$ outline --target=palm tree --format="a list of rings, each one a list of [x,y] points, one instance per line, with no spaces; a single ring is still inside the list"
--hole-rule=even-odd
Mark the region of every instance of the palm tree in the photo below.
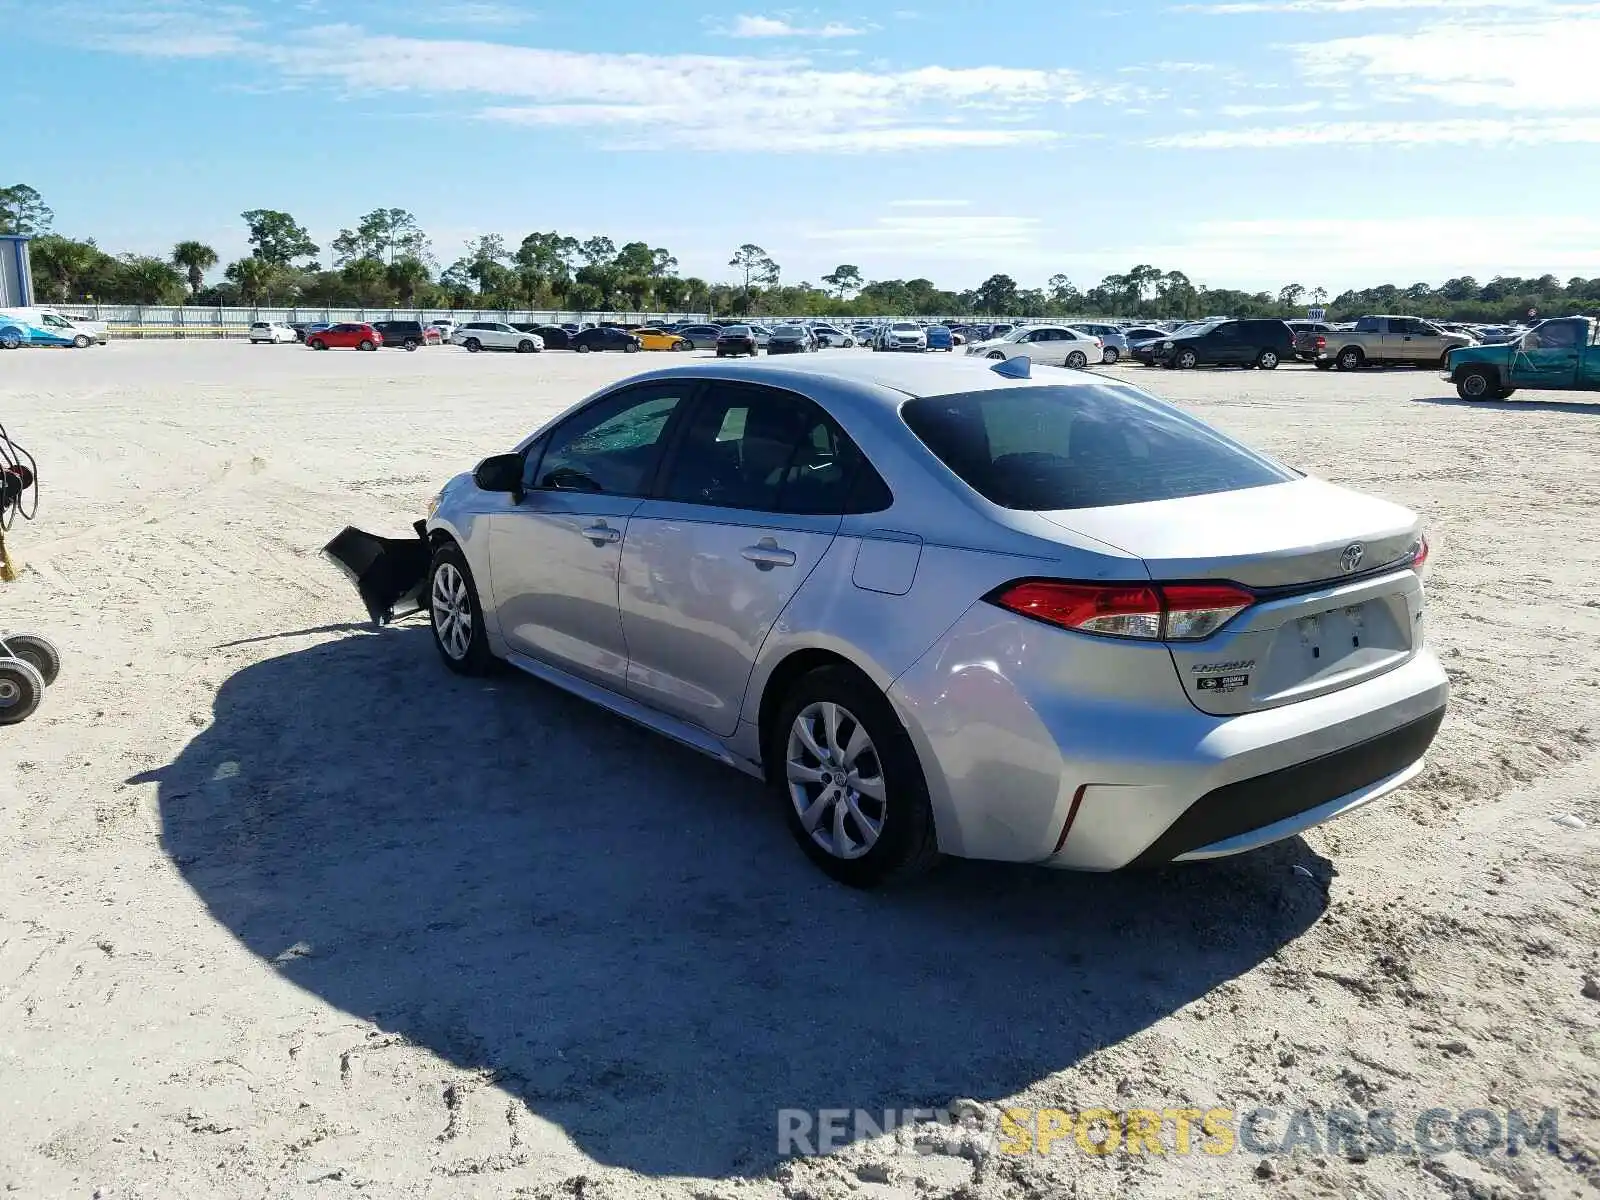
[[[197,241],[189,240],[176,244],[171,255],[172,264],[185,273],[191,292],[191,297],[198,295],[204,282],[204,273],[218,262],[218,254],[210,247]]]

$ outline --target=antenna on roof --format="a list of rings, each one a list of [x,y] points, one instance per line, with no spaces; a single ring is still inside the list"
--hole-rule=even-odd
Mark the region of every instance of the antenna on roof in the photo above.
[[[1024,354],[998,362],[991,368],[993,372],[1006,378],[1017,379],[1031,379],[1031,359]]]

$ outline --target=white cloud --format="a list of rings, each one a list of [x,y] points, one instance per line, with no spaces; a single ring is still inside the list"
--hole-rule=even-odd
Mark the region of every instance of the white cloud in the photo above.
[[[1296,103],[1275,105],[1265,104],[1242,104],[1224,105],[1217,110],[1221,115],[1232,118],[1237,118],[1278,114],[1303,114],[1318,110],[1322,106],[1320,101],[1308,101]]]
[[[1254,148],[1259,149],[1317,146],[1388,146],[1479,145],[1502,146],[1549,144],[1590,144],[1600,142],[1600,116],[1577,117],[1359,121],[1187,132],[1151,139],[1144,144],[1157,148],[1206,149]]]
[[[1304,14],[1334,14],[1413,10],[1505,10],[1509,0],[1233,0],[1225,3],[1194,3],[1175,6],[1171,11],[1200,13],[1210,15],[1238,15],[1264,13]],[[1549,0],[1521,0],[1521,9],[1549,7]]]
[[[1437,22],[1402,33],[1365,35],[1294,47],[1297,59],[1309,83],[1360,88],[1381,99],[1398,97],[1429,100],[1464,107],[1491,107],[1512,112],[1600,109],[1600,3],[1549,7],[1533,6],[1516,14],[1516,20]]]
[[[828,22],[819,26],[799,26],[784,18],[754,15],[740,15],[735,18],[733,28],[728,31],[730,36],[739,38],[800,37],[831,38],[858,36],[865,33],[865,29],[838,22]]]

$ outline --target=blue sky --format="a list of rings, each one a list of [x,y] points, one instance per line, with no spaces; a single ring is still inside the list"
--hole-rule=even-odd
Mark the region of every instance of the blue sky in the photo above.
[[[323,244],[375,206],[411,208],[446,265],[472,235],[498,231],[513,244],[534,228],[649,242],[675,252],[685,273],[726,280],[730,253],[746,240],[766,247],[791,283],[854,262],[868,278],[921,277],[965,287],[1000,269],[1033,286],[1060,271],[1082,286],[1143,261],[1217,287],[1438,282],[1456,274],[1600,274],[1600,3],[1593,0],[1014,0],[789,5],[482,0],[362,6],[323,0],[235,3],[0,0],[9,69],[0,90],[10,119],[0,183],[27,182],[43,192],[63,233],[96,236],[107,249],[165,253],[179,238],[202,238],[230,258],[245,250],[240,211],[263,206],[294,212]]]

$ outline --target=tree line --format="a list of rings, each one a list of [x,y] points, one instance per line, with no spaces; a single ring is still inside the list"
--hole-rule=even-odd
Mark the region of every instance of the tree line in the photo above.
[[[1097,315],[1153,319],[1303,315],[1308,306],[1325,307],[1331,320],[1384,311],[1453,320],[1508,321],[1528,314],[1600,313],[1600,279],[1496,276],[1485,284],[1465,275],[1440,284],[1382,285],[1329,296],[1325,289],[1291,282],[1274,293],[1208,287],[1177,271],[1141,264],[1080,290],[1065,274],[1051,275],[1044,288],[1028,288],[998,272],[970,291],[943,289],[927,278],[868,280],[857,265],[842,264],[816,282],[783,283],[781,267],[754,242],[740,245],[728,262],[731,280],[718,282],[679,274],[677,259],[665,248],[600,236],[581,239],[555,231],[530,233],[514,245],[499,234],[484,234],[468,244],[463,255],[441,269],[415,215],[402,208],[381,208],[365,214],[331,240],[326,252],[290,213],[263,208],[241,213],[251,253],[224,266],[219,280],[206,281],[220,261],[215,249],[195,239],[178,242],[168,257],[106,252],[91,238],[72,238],[53,232],[53,214],[35,189],[19,184],[0,188],[0,232],[29,234],[36,294],[45,303],[99,302],[153,305],[458,308],[594,311],[678,311],[847,317],[905,313],[1029,317]]]

